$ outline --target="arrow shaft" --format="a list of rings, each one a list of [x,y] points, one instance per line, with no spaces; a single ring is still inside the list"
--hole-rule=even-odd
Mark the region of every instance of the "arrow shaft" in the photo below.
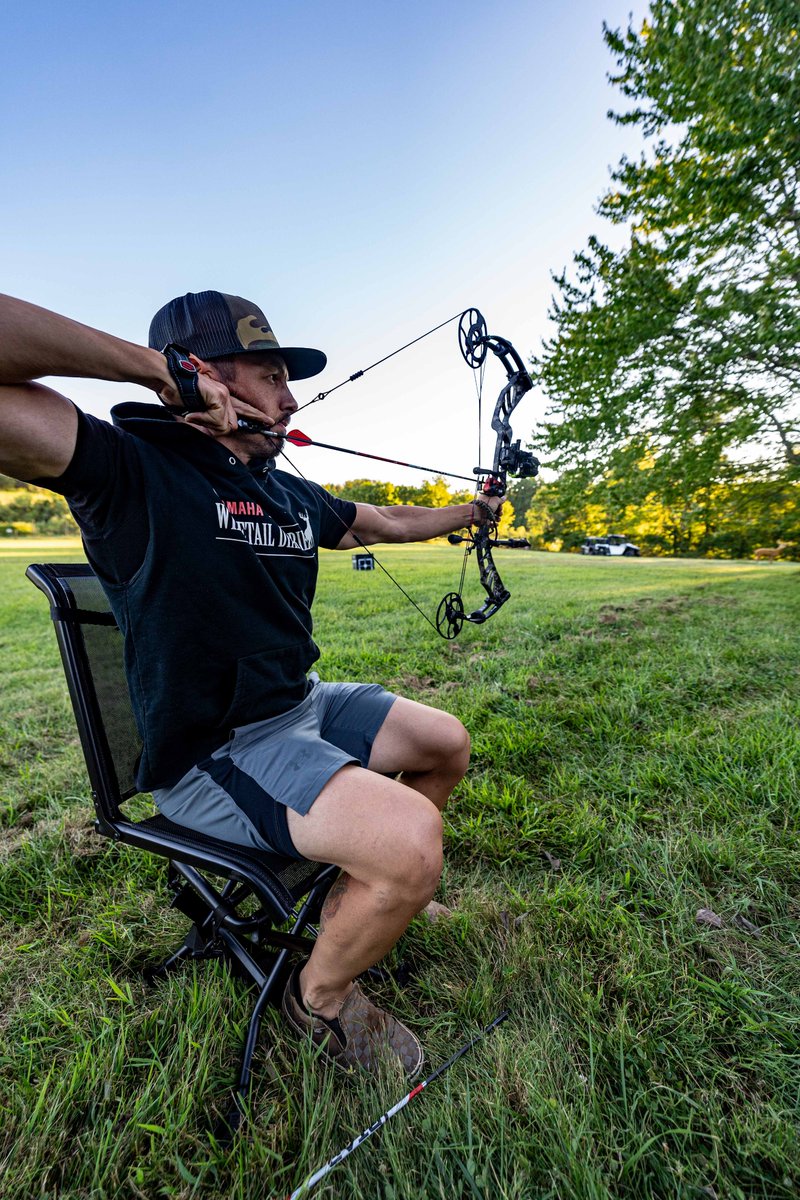
[[[401,466],[407,467],[429,473],[467,481],[474,484],[474,478],[425,466],[374,454],[315,441],[308,443],[322,448]]]
[[[274,433],[259,422],[239,418],[239,428],[246,432],[256,432],[281,441],[287,441],[292,445],[297,447],[314,446],[369,459],[402,466],[432,474],[458,479],[474,484],[476,478],[442,470],[357,450],[317,441],[298,431],[288,435]]]
[[[323,1166],[303,1181],[290,1195],[286,1200],[296,1200],[305,1195],[324,1177],[370,1137],[384,1126],[390,1118],[402,1110],[413,1098],[422,1093],[425,1088],[453,1065],[497,1026],[509,1016],[509,1010],[504,1010],[489,1024],[465,1044],[426,1078],[419,1083],[404,1097],[380,1116],[377,1120]]]

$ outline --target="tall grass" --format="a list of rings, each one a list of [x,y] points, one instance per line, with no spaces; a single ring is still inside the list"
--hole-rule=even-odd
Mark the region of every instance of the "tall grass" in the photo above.
[[[798,934],[800,710],[800,571],[790,565],[687,561],[599,560],[509,552],[497,557],[513,598],[494,621],[442,643],[379,573],[354,573],[347,555],[324,554],[316,614],[324,677],[370,679],[458,714],[473,734],[473,763],[447,814],[447,863],[439,898],[457,909],[450,922],[414,922],[398,949],[414,972],[405,990],[387,984],[373,992],[421,1034],[431,1068],[507,1005],[511,1018],[326,1180],[320,1193],[329,1196],[514,1198],[795,1197],[800,1189],[798,1132],[800,981]],[[252,1198],[283,1195],[404,1091],[399,1079],[347,1079],[323,1070],[271,1012],[257,1065],[247,1135],[225,1154],[208,1134],[232,1078],[250,1000],[240,983],[209,963],[150,988],[141,980],[140,958],[164,956],[180,937],[182,918],[166,910],[163,871],[156,860],[98,839],[46,606],[22,575],[28,558],[18,544],[0,555],[2,666],[0,777],[0,1178],[4,1200],[106,1197]],[[390,548],[381,555],[428,612],[458,577],[458,551],[437,547]],[[721,927],[696,922],[701,908],[717,914]]]

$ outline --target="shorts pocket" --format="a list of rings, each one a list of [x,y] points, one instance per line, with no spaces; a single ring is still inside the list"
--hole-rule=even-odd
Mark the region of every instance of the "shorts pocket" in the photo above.
[[[298,645],[261,651],[239,659],[237,664],[236,679],[232,699],[221,725],[229,730],[273,717],[293,708],[303,700],[307,692],[306,669],[317,656],[314,645],[305,642]]]

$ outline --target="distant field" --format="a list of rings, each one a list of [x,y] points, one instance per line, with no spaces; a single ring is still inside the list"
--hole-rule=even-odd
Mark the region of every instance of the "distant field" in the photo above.
[[[511,1019],[326,1180],[328,1197],[517,1199],[793,1198],[800,1194],[800,721],[800,568],[794,564],[662,559],[599,559],[507,551],[495,556],[513,598],[491,622],[442,642],[380,572],[353,572],[349,554],[323,553],[316,617],[324,677],[373,680],[458,714],[473,734],[473,763],[447,814],[447,867],[439,898],[458,910],[447,924],[414,923],[399,946],[414,975],[404,992],[377,994],[421,1033],[431,1068],[506,1006]],[[324,1073],[271,1012],[256,1073],[249,1138],[225,1156],[207,1133],[233,1074],[249,1003],[239,984],[209,964],[148,989],[138,971],[141,954],[163,957],[177,940],[182,920],[161,906],[166,890],[158,863],[98,839],[45,601],[23,577],[29,560],[82,557],[78,541],[0,541],[0,1115],[0,1195],[6,1200],[189,1197],[244,1200],[283,1195],[400,1095],[398,1082],[377,1084]],[[462,559],[457,548],[439,546],[378,548],[378,554],[427,614],[457,582]],[[472,562],[467,568],[468,609],[483,598]],[[719,915],[721,929],[695,921],[701,908]]]
[[[35,560],[36,555],[43,554],[48,558],[64,556],[66,561],[71,561],[77,554],[80,558],[84,558],[80,537],[68,537],[37,538],[7,538],[0,541],[0,558],[22,559],[27,562]]]

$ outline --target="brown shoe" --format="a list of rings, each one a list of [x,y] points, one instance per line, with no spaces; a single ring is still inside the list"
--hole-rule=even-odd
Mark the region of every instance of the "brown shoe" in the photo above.
[[[326,1018],[311,1012],[301,1000],[298,980],[300,968],[296,968],[287,982],[282,1001],[283,1015],[298,1033],[311,1033],[311,1038],[329,1060],[346,1069],[356,1067],[375,1073],[382,1056],[395,1056],[410,1080],[420,1073],[424,1058],[420,1042],[406,1026],[381,1009],[372,1004],[356,982],[341,1005],[335,1018]]]

